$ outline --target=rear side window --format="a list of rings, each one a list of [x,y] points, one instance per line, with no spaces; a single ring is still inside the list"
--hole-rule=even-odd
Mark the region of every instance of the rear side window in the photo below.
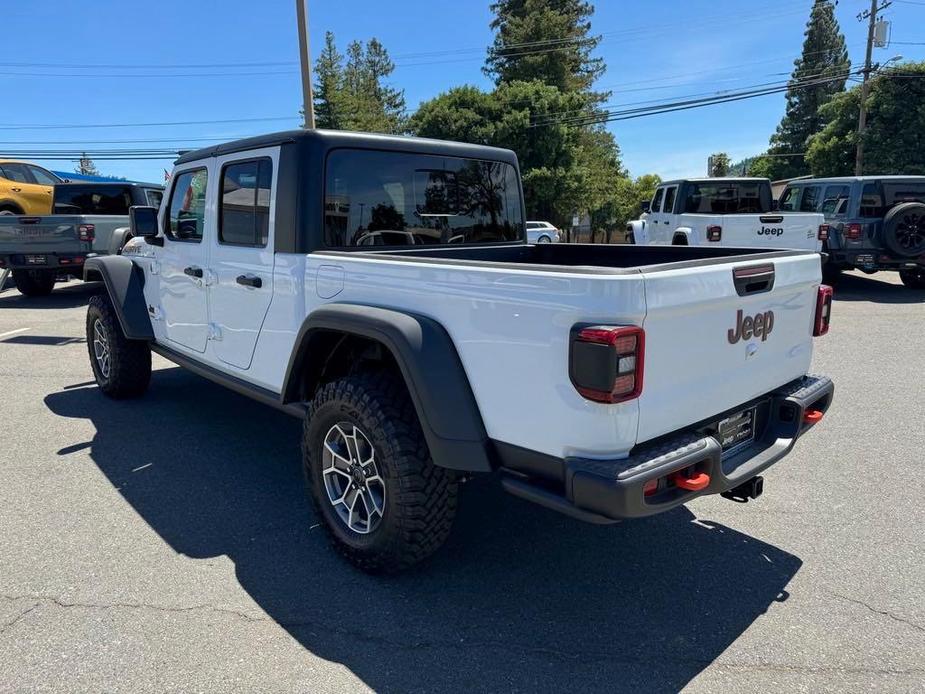
[[[522,239],[524,226],[519,179],[513,166],[500,162],[395,152],[342,149],[329,153],[326,169],[325,207],[325,242],[328,247],[434,245],[468,243],[508,242]]]
[[[30,183],[31,180],[24,166],[20,164],[12,163],[7,163],[2,165],[3,177],[10,181],[24,183]]]
[[[687,184],[682,209],[687,213],[709,214],[764,213],[771,211],[771,197],[769,184],[756,181],[732,181],[714,182],[692,182]]]
[[[847,185],[836,185],[834,186],[827,186],[824,193],[821,211],[825,216],[842,216],[847,214],[847,208],[850,198],[850,187]]]
[[[59,214],[112,215],[128,215],[128,209],[132,204],[132,192],[129,186],[109,186],[70,184],[55,186],[54,201],[54,211]]]
[[[661,212],[661,205],[664,193],[664,188],[660,188],[656,190],[651,206],[651,212]]]
[[[884,206],[883,197],[879,185],[875,183],[866,183],[862,190],[859,214],[862,217],[881,217],[884,213]]]
[[[677,189],[677,187],[671,187],[666,190],[663,207],[663,212],[669,214],[673,212]]]
[[[904,183],[884,182],[882,186],[884,191],[885,202],[888,209],[905,202],[925,202],[925,182],[918,183],[916,182]]]
[[[820,186],[810,186],[805,188],[800,204],[799,210],[803,212],[815,212],[819,202]]]
[[[207,169],[196,169],[177,174],[170,198],[169,211],[165,233],[168,237],[176,241],[200,242],[203,236],[207,181]]]
[[[229,164],[222,168],[220,213],[219,224],[219,241],[224,244],[257,247],[264,247],[268,244],[269,224],[269,213],[272,171],[272,162],[268,157],[256,160]]]

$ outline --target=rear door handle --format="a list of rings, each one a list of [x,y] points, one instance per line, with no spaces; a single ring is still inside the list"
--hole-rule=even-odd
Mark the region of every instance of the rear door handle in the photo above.
[[[202,269],[195,266],[191,266],[184,268],[184,274],[196,278],[202,278],[204,274]]]
[[[241,285],[256,288],[262,287],[262,282],[261,278],[256,276],[250,275],[241,275],[236,278],[236,282]]]

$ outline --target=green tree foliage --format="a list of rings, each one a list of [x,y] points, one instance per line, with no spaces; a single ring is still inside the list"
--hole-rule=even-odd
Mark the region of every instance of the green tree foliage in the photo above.
[[[719,177],[725,177],[730,174],[731,162],[729,156],[724,152],[720,152],[718,153],[714,153],[711,157],[711,167],[710,176]]]
[[[904,64],[880,74],[871,80],[865,134],[864,174],[888,174],[925,175],[925,62]],[[823,115],[828,122],[823,130],[811,140],[806,160],[815,176],[853,175],[855,158],[860,97],[860,86],[837,96],[825,106]]]
[[[516,81],[527,82],[537,80],[566,92],[580,92],[598,99],[604,96],[590,93],[593,83],[605,70],[604,60],[591,54],[600,41],[600,36],[590,36],[590,18],[594,10],[591,4],[583,0],[498,0],[490,6],[495,15],[491,26],[496,32],[493,45],[489,48],[485,72],[499,84]]]
[[[595,239],[610,243],[623,243],[626,239],[626,227],[628,222],[638,218],[642,212],[641,202],[651,199],[657,186],[661,183],[661,178],[654,174],[647,174],[634,179],[624,176],[614,180],[612,193],[604,204],[593,212],[591,216],[592,233]]]
[[[795,61],[787,98],[786,112],[776,132],[771,138],[769,154],[795,154],[805,152],[810,138],[821,130],[827,124],[822,107],[836,95],[844,91],[850,65],[845,41],[834,14],[834,5],[828,0],[815,0],[806,29],[801,57]],[[776,179],[790,178],[809,173],[803,156],[773,157],[770,167],[770,177]],[[825,79],[824,83],[809,87],[799,85]]]
[[[314,105],[317,127],[373,132],[398,133],[404,132],[406,124],[404,91],[389,86],[386,81],[394,70],[394,65],[383,45],[374,38],[365,43],[354,41],[348,45],[345,56],[338,52],[333,32],[326,32],[324,46],[315,63]]]
[[[85,175],[98,176],[100,173],[97,167],[90,157],[84,152],[80,158],[77,166],[75,167],[74,172],[80,174]]]

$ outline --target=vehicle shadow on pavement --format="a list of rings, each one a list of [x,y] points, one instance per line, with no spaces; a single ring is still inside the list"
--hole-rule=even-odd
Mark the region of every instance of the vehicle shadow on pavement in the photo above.
[[[43,297],[27,297],[21,294],[12,287],[0,294],[0,309],[27,309],[31,310],[72,308],[86,305],[92,296],[99,293],[104,289],[101,282],[75,282],[62,286],[58,286],[50,295]]]
[[[917,304],[925,303],[925,290],[911,289],[900,283],[893,283],[884,281],[876,276],[867,276],[853,273],[841,275],[834,289],[834,301],[865,301],[889,304]]]
[[[174,551],[196,559],[227,555],[234,562],[239,583],[264,611],[313,655],[342,664],[375,691],[552,690],[676,692],[709,665],[776,601],[787,600],[786,586],[802,565],[799,558],[722,525],[698,521],[684,508],[651,519],[607,527],[588,526],[505,495],[491,476],[464,485],[457,524],[447,546],[423,567],[396,577],[370,577],[350,567],[333,552],[304,495],[299,454],[300,422],[174,367],[155,372],[149,393],[139,401],[115,402],[103,397],[95,386],[71,388],[46,396],[45,403],[56,416],[91,419],[97,433],[88,445],[91,458],[117,490]]]

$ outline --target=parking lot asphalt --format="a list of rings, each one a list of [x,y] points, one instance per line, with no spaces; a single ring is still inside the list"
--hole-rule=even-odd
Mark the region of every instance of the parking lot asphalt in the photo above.
[[[92,381],[83,329],[86,301],[100,287],[74,282],[60,285],[51,298],[30,300],[9,289],[0,298],[0,691],[518,691],[784,692],[925,690],[925,417],[925,293],[905,289],[892,275],[849,275],[837,290],[831,334],[817,341],[814,369],[836,380],[835,403],[823,423],[766,476],[764,496],[745,505],[711,496],[659,517],[604,528],[586,525],[504,495],[492,477],[465,484],[456,525],[448,545],[427,565],[396,578],[370,578],[334,556],[303,495],[299,458],[300,423],[155,358],[153,385],[142,400],[118,403],[103,398]]]

